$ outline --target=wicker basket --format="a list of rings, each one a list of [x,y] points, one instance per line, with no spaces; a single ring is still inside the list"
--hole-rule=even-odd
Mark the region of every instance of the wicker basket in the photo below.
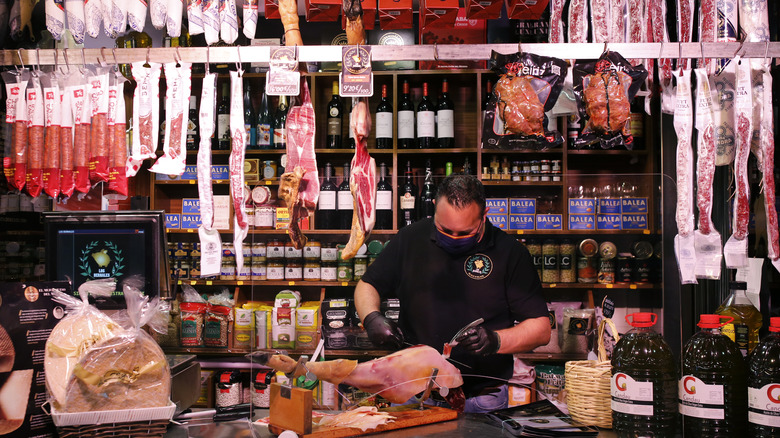
[[[58,413],[54,407],[51,413],[52,419],[57,429],[60,438],[102,438],[106,437],[119,438],[162,438],[166,432],[169,423],[177,406],[171,402],[166,407],[73,413]]]
[[[617,342],[619,336],[613,322],[608,318],[604,318],[601,322],[598,329],[598,361],[589,360],[579,361],[568,361],[565,366],[565,384],[568,409],[572,419],[581,425],[594,426],[605,428],[612,428],[611,396],[610,392],[611,364],[607,357],[603,342],[605,325],[609,324]]]

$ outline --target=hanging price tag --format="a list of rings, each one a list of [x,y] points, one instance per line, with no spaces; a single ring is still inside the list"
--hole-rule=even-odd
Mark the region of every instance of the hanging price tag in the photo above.
[[[266,94],[276,96],[296,96],[300,94],[300,72],[297,71],[298,66],[297,51],[295,47],[281,47],[271,51],[269,64],[271,69],[266,76]]]
[[[373,95],[373,75],[371,65],[371,46],[344,46],[342,49],[342,69],[339,77],[340,93],[341,97],[369,97]]]

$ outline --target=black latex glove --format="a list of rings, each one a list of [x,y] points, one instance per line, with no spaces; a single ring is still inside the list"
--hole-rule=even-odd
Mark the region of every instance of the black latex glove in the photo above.
[[[378,347],[397,350],[402,348],[404,337],[402,332],[396,323],[383,316],[379,311],[375,311],[368,314],[363,321],[363,326],[367,333],[370,340]]]
[[[487,329],[482,326],[477,326],[466,331],[457,341],[462,348],[469,353],[475,355],[486,356],[497,353],[500,347],[500,339],[498,334],[494,331]]]

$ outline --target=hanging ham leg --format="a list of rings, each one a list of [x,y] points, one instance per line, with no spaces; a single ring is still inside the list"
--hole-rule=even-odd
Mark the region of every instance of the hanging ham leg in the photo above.
[[[296,375],[311,372],[319,379],[335,384],[345,384],[373,394],[378,394],[393,403],[404,403],[416,394],[424,391],[434,368],[438,369],[434,387],[439,389],[454,409],[462,410],[465,401],[461,387],[463,383],[460,371],[433,348],[425,345],[417,345],[380,358],[358,364],[355,360],[340,359],[328,361],[309,362],[299,368],[296,361],[284,355],[261,352],[252,353],[248,356],[256,362],[286,373]],[[439,388],[448,388],[444,392]]]
[[[363,13],[361,1],[359,0],[343,0],[342,10],[346,19],[346,25],[345,29],[348,41],[348,45],[352,45],[365,44],[366,40],[364,26],[362,18]]]
[[[369,111],[367,98],[360,98],[353,107],[350,128],[356,141],[355,154],[351,162],[350,188],[353,198],[353,215],[350,238],[342,253],[342,259],[347,260],[355,256],[358,250],[367,238],[374,226],[376,217],[376,210],[375,206],[377,186],[375,160],[368,154],[367,141],[371,128],[371,119]]]
[[[297,4],[297,0],[279,0],[278,7],[280,15],[285,31],[285,46],[302,46],[303,44],[299,26],[299,21]]]

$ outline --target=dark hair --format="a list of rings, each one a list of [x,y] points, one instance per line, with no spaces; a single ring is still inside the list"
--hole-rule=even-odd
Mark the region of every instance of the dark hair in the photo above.
[[[476,203],[482,212],[486,206],[484,187],[480,180],[473,175],[453,174],[444,179],[438,188],[436,199],[446,198],[448,202],[459,209],[463,208],[472,203]]]

